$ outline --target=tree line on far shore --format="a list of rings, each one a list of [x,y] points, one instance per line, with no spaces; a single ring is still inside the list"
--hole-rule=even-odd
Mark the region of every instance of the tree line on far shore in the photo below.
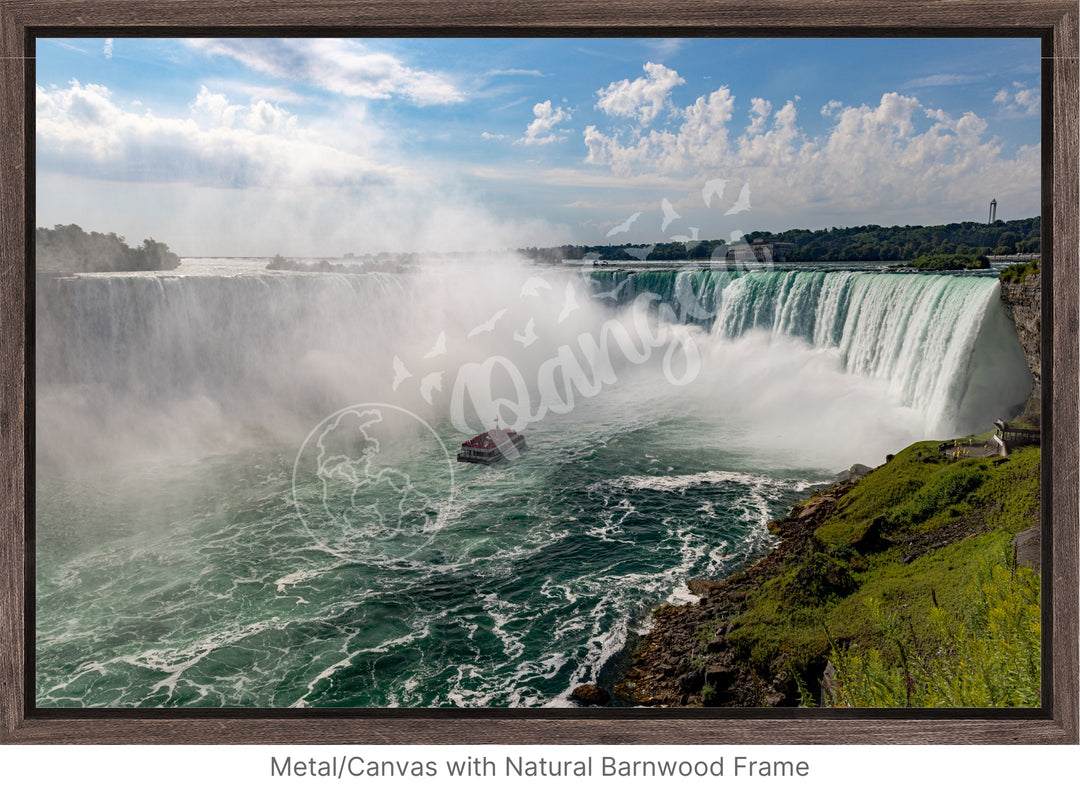
[[[991,224],[964,222],[930,226],[910,225],[886,227],[875,225],[817,230],[795,229],[780,232],[752,231],[739,242],[712,239],[684,242],[673,241],[645,244],[564,245],[559,247],[529,247],[517,251],[538,263],[556,263],[566,260],[654,261],[713,260],[718,249],[728,246],[737,251],[751,248],[759,259],[767,248],[774,262],[887,261],[910,264],[936,256],[957,256],[969,264],[949,268],[977,268],[985,263],[983,256],[1041,252],[1041,217],[1009,221],[999,220]],[[116,233],[87,232],[75,224],[36,229],[36,266],[38,273],[58,273],[171,270],[180,265],[180,259],[166,244],[147,237],[139,247],[131,247]],[[352,271],[355,267],[336,268],[324,261],[317,265],[301,264],[277,256],[267,267],[271,269],[299,269],[311,271]],[[319,269],[323,263],[332,268]]]
[[[63,273],[173,270],[180,264],[180,258],[163,243],[147,237],[139,247],[132,247],[125,243],[124,238],[114,233],[87,232],[75,224],[36,229],[35,240],[36,271],[40,273]]]
[[[912,225],[886,227],[874,225],[817,230],[793,229],[781,232],[755,231],[746,234],[743,245],[771,247],[773,261],[796,262],[846,261],[878,261],[911,262],[921,257],[940,255],[983,256],[1041,252],[1041,217],[1008,221],[998,220],[991,224],[963,222],[930,226]],[[520,252],[537,262],[554,262],[583,259],[664,261],[685,260],[710,260],[717,248],[729,243],[721,239],[685,242],[665,242],[648,245],[636,244],[570,245],[548,248],[525,248]]]

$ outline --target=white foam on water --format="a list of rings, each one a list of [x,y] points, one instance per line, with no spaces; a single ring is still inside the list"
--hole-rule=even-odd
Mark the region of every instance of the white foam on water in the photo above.
[[[683,492],[687,489],[703,485],[720,484],[727,483],[754,488],[762,486],[771,486],[795,492],[803,491],[817,484],[806,480],[786,480],[765,475],[720,470],[681,475],[631,475],[613,478],[591,485],[590,490],[617,488],[628,490],[646,490],[662,492]]]
[[[274,581],[275,586],[278,593],[285,593],[287,589],[292,587],[300,583],[312,580],[326,573],[330,569],[303,568],[281,577]]]

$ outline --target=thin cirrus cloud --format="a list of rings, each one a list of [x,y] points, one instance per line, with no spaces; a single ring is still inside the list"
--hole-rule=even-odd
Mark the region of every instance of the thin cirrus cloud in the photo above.
[[[483,73],[483,77],[518,76],[537,77],[541,78],[546,76],[541,70],[517,68],[494,69]]]
[[[188,39],[186,45],[204,55],[231,58],[249,68],[274,78],[298,80],[342,96],[375,99],[402,97],[419,106],[460,103],[466,98],[449,77],[432,72],[413,69],[391,54],[376,51],[352,41],[339,39]]]
[[[111,181],[179,183],[203,187],[238,188],[277,186],[335,186],[384,185],[393,181],[395,172],[355,154],[314,139],[292,113],[264,99],[245,104],[231,104],[225,95],[213,93],[204,86],[189,106],[189,116],[161,117],[149,111],[138,113],[119,106],[106,86],[73,81],[65,88],[37,86],[36,104],[37,161],[39,169]]]
[[[286,103],[292,105],[297,105],[307,103],[309,98],[284,86],[276,85],[261,85],[253,83],[226,79],[216,79],[211,82],[214,88],[221,92],[248,97],[251,101],[264,100],[276,103]]]
[[[683,48],[687,41],[686,39],[678,38],[661,39],[648,41],[648,46],[658,58],[668,58],[676,54]]]
[[[980,80],[981,76],[952,73],[939,73],[924,76],[910,80],[903,84],[902,88],[906,90],[932,87],[953,86],[970,84]]]

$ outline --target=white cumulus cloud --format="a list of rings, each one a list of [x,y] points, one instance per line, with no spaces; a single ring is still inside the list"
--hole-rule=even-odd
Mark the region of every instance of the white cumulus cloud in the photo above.
[[[713,92],[707,97],[699,97],[695,103],[679,112],[678,117],[684,121],[676,131],[652,130],[627,143],[623,142],[618,132],[607,134],[594,125],[586,127],[584,138],[588,153],[585,162],[593,164],[609,164],[615,173],[622,176],[628,176],[645,164],[661,174],[678,174],[724,162],[729,149],[727,127],[733,115],[734,99],[726,85]]]
[[[321,141],[290,112],[264,99],[239,105],[203,86],[189,107],[189,116],[162,117],[149,111],[137,112],[116,104],[108,87],[72,81],[66,88],[36,87],[36,128],[38,168],[110,181],[169,182],[211,187],[244,188],[258,186],[347,186],[389,182],[393,171],[332,143]]]
[[[994,103],[1000,106],[1003,113],[1010,116],[1033,116],[1038,114],[1041,108],[1041,97],[1038,88],[1028,88],[1024,83],[1014,82],[1012,88],[1003,88],[994,96]]]
[[[565,139],[553,132],[555,125],[571,119],[570,113],[562,107],[554,107],[549,99],[543,103],[538,103],[533,106],[534,119],[527,127],[524,136],[518,140],[521,144],[532,145],[547,144]]]
[[[685,80],[676,71],[650,61],[644,65],[645,76],[631,81],[627,79],[612,83],[607,87],[598,91],[598,99],[596,107],[611,116],[629,117],[636,120],[643,125],[649,124],[663,111],[671,90],[676,86],[684,84]]]
[[[894,92],[884,93],[876,104],[849,106],[834,99],[820,110],[831,125],[825,135],[809,136],[799,123],[796,100],[788,100],[776,111],[766,98],[751,97],[747,124],[734,123],[736,99],[725,86],[673,113],[667,125],[634,132],[589,125],[583,133],[587,164],[608,166],[614,175],[626,178],[646,175],[685,176],[703,180],[710,175],[723,175],[754,182],[755,209],[806,216],[814,207],[864,214],[877,207],[895,213],[924,215],[931,205],[952,216],[977,198],[1002,194],[1003,186],[1023,187],[1025,202],[1038,194],[1039,145],[1022,147],[1007,155],[986,121],[971,111],[956,116],[922,104],[916,97]],[[1016,85],[998,101],[1022,108],[1038,102],[1026,87]]]

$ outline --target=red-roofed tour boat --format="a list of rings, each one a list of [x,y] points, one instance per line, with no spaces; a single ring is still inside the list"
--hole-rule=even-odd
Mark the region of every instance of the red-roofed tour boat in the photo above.
[[[457,456],[457,461],[484,464],[492,464],[503,461],[511,461],[517,459],[527,448],[523,435],[512,429],[499,428],[497,418],[495,428],[488,430],[461,444],[461,450]]]

